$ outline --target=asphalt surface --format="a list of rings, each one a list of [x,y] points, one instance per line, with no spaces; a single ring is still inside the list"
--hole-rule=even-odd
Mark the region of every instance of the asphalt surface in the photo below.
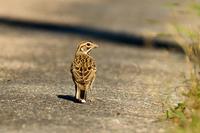
[[[164,50],[158,50],[151,48],[140,48],[134,47],[121,43],[119,44],[76,35],[36,30],[18,27],[12,27],[0,24],[0,133],[12,133],[59,132],[57,133],[73,132],[77,133],[84,132],[100,132],[104,133],[111,132],[121,133],[144,132],[163,132],[172,125],[166,121],[158,121],[165,109],[164,105],[172,105],[177,103],[180,99],[180,93],[175,89],[183,87],[184,78],[183,74],[186,70],[186,65],[184,55],[177,53]],[[48,1],[39,2],[35,1],[28,2],[16,0],[17,1],[6,1],[0,10],[1,16],[30,19],[60,23],[78,24],[90,26],[96,26],[100,28],[107,28],[114,32],[117,31],[136,32],[141,33],[148,31],[159,32],[163,30],[163,21],[169,20],[167,18],[170,9],[161,10],[159,3],[151,4],[151,0],[146,3],[138,1],[134,3],[136,8],[127,8],[134,4],[129,1],[123,3],[110,1],[88,1],[83,4],[79,1],[71,1],[65,2],[60,0],[56,2]],[[74,91],[74,86],[71,78],[70,67],[77,44],[84,40],[88,40],[97,43],[100,47],[91,52],[93,56],[96,60],[97,64],[97,77],[94,83],[94,89],[89,96],[94,98],[94,101],[83,104],[78,104],[73,101]],[[127,17],[127,11],[134,9],[134,13]],[[160,19],[158,23],[153,18],[159,14]],[[138,16],[139,12],[145,14],[143,18]],[[140,9],[146,7],[146,12]],[[45,4],[49,8],[43,8]],[[122,15],[118,16],[121,10]],[[115,8],[111,8],[112,3]],[[160,5],[166,5],[161,2]],[[85,16],[82,11],[85,11]]]
[[[58,34],[16,29],[10,29],[9,27],[1,26],[0,29],[4,31],[0,38],[1,41],[0,46],[1,51],[0,56],[0,89],[0,132],[71,132],[127,132],[158,132],[162,132],[165,128],[166,122],[157,122],[164,109],[162,105],[166,101],[176,98],[175,87],[179,86],[184,77],[180,74],[184,72],[184,59],[183,55],[150,49],[143,49],[125,46],[121,46],[110,43],[89,39],[100,45],[99,49],[95,49],[92,53],[97,62],[97,74],[92,97],[96,100],[83,104],[78,104],[73,102],[74,91],[74,87],[69,70],[72,59],[78,42],[86,39],[67,35]]]

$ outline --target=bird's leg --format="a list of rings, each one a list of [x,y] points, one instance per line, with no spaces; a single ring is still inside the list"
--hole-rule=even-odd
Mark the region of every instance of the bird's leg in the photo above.
[[[83,98],[86,102],[87,95],[87,91],[85,90],[82,91],[83,94]]]
[[[80,90],[77,86],[76,88],[76,95],[75,93],[76,97],[76,100],[80,101]]]
[[[81,90],[80,93],[80,99],[84,99],[84,90]]]
[[[86,101],[86,91],[85,90],[81,90],[80,93],[80,101],[83,103],[87,102]]]

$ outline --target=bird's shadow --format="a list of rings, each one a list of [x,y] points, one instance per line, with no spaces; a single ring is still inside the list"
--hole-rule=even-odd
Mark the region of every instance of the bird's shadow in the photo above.
[[[70,101],[76,102],[75,97],[71,95],[57,95],[58,98]]]

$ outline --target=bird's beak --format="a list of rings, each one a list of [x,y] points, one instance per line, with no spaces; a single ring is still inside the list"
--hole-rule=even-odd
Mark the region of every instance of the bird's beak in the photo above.
[[[98,48],[99,46],[97,44],[93,44],[93,48]]]

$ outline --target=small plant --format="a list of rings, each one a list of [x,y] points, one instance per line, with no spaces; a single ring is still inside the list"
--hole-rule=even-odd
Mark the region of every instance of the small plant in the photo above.
[[[178,125],[182,125],[183,127],[185,120],[186,122],[186,118],[184,114],[185,108],[185,103],[178,103],[178,105],[174,108],[170,108],[170,109],[166,111],[166,115],[167,119],[171,119],[174,123]]]
[[[200,69],[199,71],[200,65],[200,34],[199,32],[195,32],[181,26],[175,26],[175,38],[178,42],[183,48],[187,57],[188,61],[190,65],[191,76],[190,76],[188,92],[184,94],[185,98],[185,100],[183,103],[179,103],[175,108],[170,108],[166,113],[167,118],[171,120],[177,125],[178,125],[174,132],[178,132],[182,133],[185,132],[198,133],[200,130],[200,77]]]

